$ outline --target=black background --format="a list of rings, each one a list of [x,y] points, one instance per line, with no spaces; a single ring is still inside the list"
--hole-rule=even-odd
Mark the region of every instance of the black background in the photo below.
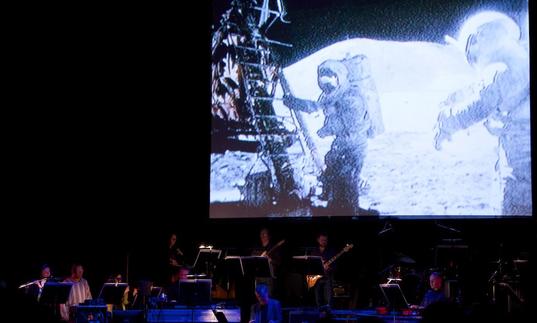
[[[480,11],[487,10],[503,12],[520,23],[520,11],[527,5],[525,0],[506,1],[496,0],[384,0],[373,1],[368,0],[313,0],[309,1],[284,1],[287,14],[285,19],[292,22],[286,25],[277,20],[268,31],[267,37],[293,44],[293,48],[273,46],[283,66],[290,65],[325,47],[337,42],[353,38],[368,38],[380,40],[403,41],[426,41],[444,43],[444,35],[455,37],[459,28],[468,17]],[[229,7],[230,0],[225,1],[213,1],[212,12],[214,24],[219,21],[222,13]],[[271,8],[276,8],[276,2],[272,1]]]

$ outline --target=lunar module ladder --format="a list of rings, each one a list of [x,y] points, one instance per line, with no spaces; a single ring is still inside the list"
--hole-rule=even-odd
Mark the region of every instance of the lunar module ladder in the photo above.
[[[243,84],[245,91],[246,104],[252,119],[252,123],[259,135],[259,140],[262,145],[269,139],[286,139],[283,137],[297,137],[296,131],[292,132],[283,127],[283,122],[290,120],[296,128],[296,125],[291,115],[287,116],[277,115],[272,107],[272,103],[275,99],[274,96],[278,80],[278,66],[271,61],[270,57],[271,53],[268,47],[264,49],[262,44],[266,44],[268,40],[261,38],[252,38],[250,46],[235,46],[237,55],[237,61],[241,66]]]
[[[273,60],[270,47],[275,45],[291,47],[291,45],[266,38],[262,35],[262,31],[252,24],[248,24],[247,28],[228,20],[227,25],[228,34],[233,40],[229,43],[234,49],[235,61],[238,65],[244,105],[249,115],[247,119],[255,130],[254,137],[260,145],[261,159],[269,169],[273,170],[275,176],[271,176],[271,187],[279,187],[281,192],[285,195],[297,188],[293,175],[293,168],[291,164],[290,156],[295,154],[287,151],[287,147],[299,138],[296,130],[298,128],[292,115],[287,116],[277,115],[272,104],[275,99],[274,95],[278,81],[278,67]],[[248,13],[255,16],[256,11],[261,10],[261,15],[275,15],[274,21],[280,14],[276,11],[264,11],[255,7]],[[295,126],[293,131],[286,128],[284,122],[288,122]],[[304,148],[299,140],[302,150],[296,154],[304,155]],[[268,160],[274,167],[269,167]]]
[[[274,44],[282,46],[292,46],[281,42],[259,37],[253,37],[252,42],[253,43],[250,47],[235,45],[238,61],[242,65],[244,85],[247,90],[246,93],[248,108],[254,119],[254,125],[258,131],[264,127],[259,127],[259,123],[268,118],[282,119],[280,121],[290,120],[296,130],[288,136],[299,139],[301,150],[300,155],[306,155],[305,143],[314,163],[315,167],[320,170],[323,166],[323,162],[318,155],[317,149],[308,134],[307,126],[301,115],[289,108],[290,116],[282,116],[262,114],[256,113],[256,101],[273,101],[277,84],[280,83],[285,94],[290,91],[289,86],[280,68],[270,60],[271,56],[269,48],[269,44]],[[255,85],[259,86],[261,82],[261,86],[268,95],[264,96],[259,96],[254,93],[256,89]],[[256,60],[255,61],[244,59],[254,52]],[[303,136],[303,141],[299,137],[299,128],[302,132]]]
[[[273,60],[271,49],[273,45],[293,47],[289,44],[266,38],[264,34],[274,21],[279,18],[284,22],[283,18],[285,14],[282,1],[278,0],[278,10],[269,10],[269,0],[264,0],[261,7],[236,0],[235,4],[240,10],[239,14],[228,15],[222,23],[228,37],[228,46],[233,48],[234,61],[237,65],[240,90],[244,109],[247,115],[243,118],[253,127],[254,133],[243,133],[247,135],[252,135],[259,144],[261,160],[271,172],[270,184],[274,187],[278,187],[280,196],[284,198],[298,188],[293,175],[293,167],[289,156],[305,154],[305,148],[298,132],[300,128],[291,110],[289,115],[277,115],[273,105],[274,97],[281,70]],[[297,138],[300,145],[300,151],[293,153],[288,151],[288,147],[295,143]],[[286,122],[293,125],[294,131],[285,127]],[[260,19],[258,24],[256,16]]]
[[[253,36],[244,44],[235,46],[236,60],[240,66],[245,98],[245,104],[251,116],[251,122],[257,133],[257,139],[261,146],[263,157],[271,159],[275,172],[284,169],[291,171],[290,155],[304,155],[304,148],[297,132],[298,128],[292,115],[284,116],[276,114],[273,105],[275,91],[278,83],[278,67],[271,59],[270,44],[287,45],[282,43],[274,41],[258,36]],[[286,148],[298,139],[302,149],[296,153],[289,152]],[[290,175],[279,176],[271,177],[273,188],[277,185],[276,181],[285,182],[293,179],[281,179]],[[295,130],[291,131],[284,126],[285,121],[293,124]]]

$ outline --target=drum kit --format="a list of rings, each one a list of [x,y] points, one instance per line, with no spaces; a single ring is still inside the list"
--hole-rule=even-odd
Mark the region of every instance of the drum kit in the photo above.
[[[458,244],[449,248],[440,244],[435,252],[434,266],[419,270],[414,259],[398,252],[390,265],[378,273],[383,283],[399,284],[409,302],[419,301],[419,296],[423,294],[429,286],[429,275],[434,272],[440,273],[444,279],[444,291],[447,298],[457,303],[462,303],[464,295],[461,277],[464,273],[464,268],[460,268],[468,261],[469,255],[463,245]],[[521,256],[496,260],[488,263],[492,266],[491,274],[488,278],[488,295],[492,303],[507,307],[508,312],[512,311],[513,307],[525,303],[525,296],[528,292],[523,289],[528,284],[523,280],[528,278],[529,263],[528,257],[522,254]]]
[[[497,304],[501,303],[503,305],[507,306],[507,311],[511,312],[513,306],[523,304],[526,302],[523,288],[524,286],[523,281],[527,275],[526,273],[529,269],[528,265],[529,263],[528,259],[522,259],[519,257],[513,259],[507,260],[500,258],[497,260],[489,263],[493,265],[494,269],[488,280],[490,288],[490,295],[492,303]]]

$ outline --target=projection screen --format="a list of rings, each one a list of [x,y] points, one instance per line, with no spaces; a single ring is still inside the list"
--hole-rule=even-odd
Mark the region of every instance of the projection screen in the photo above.
[[[251,0],[247,1],[213,1],[212,32],[210,218],[352,216],[369,216],[430,219],[443,218],[482,218],[532,215],[530,122],[529,23],[528,1],[316,1]]]

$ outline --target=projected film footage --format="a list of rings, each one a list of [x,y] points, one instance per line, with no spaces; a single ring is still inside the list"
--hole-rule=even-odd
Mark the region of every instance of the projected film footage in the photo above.
[[[414,218],[437,218],[531,216],[532,209],[530,122],[529,23],[527,1],[323,1],[236,0],[218,2],[213,9],[212,37],[210,218],[352,216],[368,216]]]

